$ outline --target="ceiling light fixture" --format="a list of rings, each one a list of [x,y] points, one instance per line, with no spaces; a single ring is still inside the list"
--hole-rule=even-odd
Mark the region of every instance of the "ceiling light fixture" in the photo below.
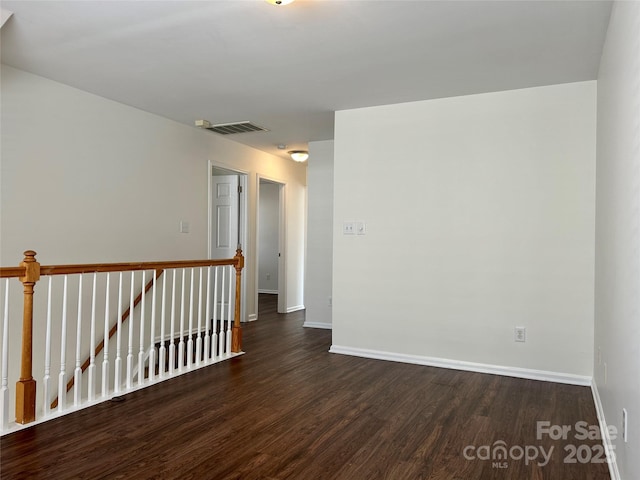
[[[293,150],[288,152],[288,153],[294,161],[299,162],[303,162],[307,160],[309,156],[309,155],[308,151],[302,150]]]
[[[280,6],[289,4],[293,2],[295,0],[265,0],[269,3],[273,5]]]

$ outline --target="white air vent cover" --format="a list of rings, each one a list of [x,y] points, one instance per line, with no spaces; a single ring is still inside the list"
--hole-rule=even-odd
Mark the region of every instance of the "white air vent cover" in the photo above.
[[[211,125],[207,120],[200,120],[196,122],[196,126],[224,135],[243,133],[261,131],[268,131],[268,130],[252,123],[248,121],[242,122],[231,123]]]

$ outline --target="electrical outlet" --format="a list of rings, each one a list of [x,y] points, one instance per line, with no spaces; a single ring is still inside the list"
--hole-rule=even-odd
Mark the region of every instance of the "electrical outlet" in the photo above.
[[[332,304],[332,298],[330,295],[328,298],[328,306],[330,306],[331,308]]]
[[[271,276],[271,275],[270,273],[266,273],[266,279],[269,280],[270,280]]]
[[[625,443],[628,441],[628,417],[626,408],[622,408],[622,436]]]
[[[524,327],[515,327],[514,332],[514,341],[517,342],[525,342],[526,340],[526,328]]]
[[[180,224],[179,229],[180,233],[189,233],[189,222],[185,221],[180,221]]]

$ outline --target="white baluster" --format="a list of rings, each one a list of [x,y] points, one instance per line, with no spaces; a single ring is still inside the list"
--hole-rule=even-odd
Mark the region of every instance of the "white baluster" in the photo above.
[[[181,302],[180,306],[181,310],[180,315],[180,338],[178,346],[178,370],[181,371],[183,370],[185,348],[184,335],[184,320],[185,310],[184,306],[185,298],[185,270],[183,267],[182,272]]]
[[[207,267],[206,294],[206,300],[205,319],[206,325],[205,327],[206,331],[204,343],[204,359],[205,363],[208,362],[211,356],[211,346],[210,323],[211,319],[210,314],[210,295],[211,291],[210,289],[211,267]]]
[[[226,335],[224,321],[224,299],[225,279],[225,275],[226,267],[222,266],[221,269],[222,273],[221,284],[221,292],[220,315],[220,321],[219,344],[219,356],[222,356],[225,352],[225,337]]]
[[[133,362],[133,341],[134,305],[135,272],[133,270],[131,273],[130,297],[129,312],[129,326],[128,345],[127,366],[126,385],[127,389],[132,388]]]
[[[122,358],[121,343],[122,341],[121,336],[123,308],[123,272],[119,272],[118,302],[117,324],[116,339],[116,356],[114,364],[115,368],[114,381],[114,392],[119,394],[122,384]]]
[[[157,275],[155,271],[153,272],[152,289],[152,311],[151,315],[150,338],[150,344],[149,363],[148,361],[149,369],[149,381],[153,383],[155,376],[156,350],[155,349],[155,334],[156,312],[156,279]]]
[[[144,342],[144,334],[145,312],[145,297],[146,277],[146,273],[143,269],[141,282],[142,287],[141,296],[141,311],[140,320],[139,341],[138,364],[138,385],[142,385],[144,381],[144,365],[145,361]]]
[[[2,373],[0,391],[0,429],[4,430],[8,428],[9,420],[9,399],[8,376],[8,340],[9,308],[9,278],[5,278],[5,284],[3,326],[2,357]]]
[[[175,320],[176,296],[176,277],[177,273],[176,270],[173,270],[172,283],[172,298],[171,307],[170,334],[169,357],[169,372],[170,376],[173,374],[175,366]]]
[[[202,295],[203,273],[202,266],[199,270],[199,279],[198,302],[198,324],[196,336],[196,365],[200,365],[201,361],[202,349]]]
[[[63,278],[63,303],[62,307],[61,330],[60,366],[60,370],[58,378],[58,411],[62,412],[66,405],[66,341],[67,319],[67,274]]]
[[[93,279],[92,296],[92,305],[90,335],[90,363],[88,369],[88,400],[92,402],[95,398],[95,352],[96,348],[95,341],[96,313],[96,303],[97,281],[97,273],[94,273]]]
[[[190,283],[189,315],[188,337],[187,346],[187,367],[189,370],[192,366],[193,360],[193,350],[194,346],[193,337],[193,326],[194,294],[194,268],[191,268]]]
[[[81,341],[82,319],[82,293],[83,277],[81,273],[79,276],[78,291],[77,320],[76,343],[76,358],[74,374],[74,406],[78,406],[81,404],[82,388],[82,374]]]
[[[44,415],[50,414],[51,392],[51,379],[50,375],[51,363],[51,335],[52,313],[51,315],[52,307],[52,276],[49,276],[48,292],[47,297],[47,313],[46,322],[45,345],[45,365],[43,383],[43,411]],[[6,342],[6,334],[4,338]],[[5,364],[3,360],[3,367]]]
[[[166,347],[165,346],[165,324],[166,316],[165,318],[166,290],[166,278],[168,274],[168,271],[163,272],[162,289],[161,322],[160,344],[159,353],[159,369],[160,377],[164,377],[165,373]]]
[[[233,274],[233,267],[229,265],[229,278],[228,297],[227,308],[228,306],[227,322],[226,345],[226,353],[231,355],[231,349],[232,333],[231,329],[232,321],[232,316],[231,312],[232,306]]]
[[[104,399],[108,394],[109,372],[109,338],[110,300],[110,274],[107,272],[106,278],[105,301],[104,329],[103,346],[102,378],[102,389],[101,394]]]
[[[220,351],[218,347],[218,315],[217,311],[218,285],[218,274],[219,268],[217,265],[214,269],[214,285],[213,290],[214,294],[213,303],[212,337],[211,342],[212,349],[211,356],[212,360],[220,355]]]

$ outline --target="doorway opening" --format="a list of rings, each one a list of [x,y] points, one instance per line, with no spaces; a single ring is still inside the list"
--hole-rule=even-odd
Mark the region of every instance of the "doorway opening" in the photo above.
[[[285,184],[263,177],[258,176],[257,241],[257,297],[258,313],[264,308],[264,313],[276,311],[280,313],[286,313],[285,284],[284,227],[285,226],[284,203]]]
[[[247,254],[247,204],[246,200],[247,184],[247,173],[215,165],[208,162],[209,196],[209,224],[208,255],[210,259],[225,259],[234,257],[237,248],[241,248],[246,259]],[[246,270],[242,274],[241,289],[241,322],[247,321],[248,317],[246,305]],[[234,283],[231,288],[236,288]],[[235,292],[231,292],[232,298]]]

